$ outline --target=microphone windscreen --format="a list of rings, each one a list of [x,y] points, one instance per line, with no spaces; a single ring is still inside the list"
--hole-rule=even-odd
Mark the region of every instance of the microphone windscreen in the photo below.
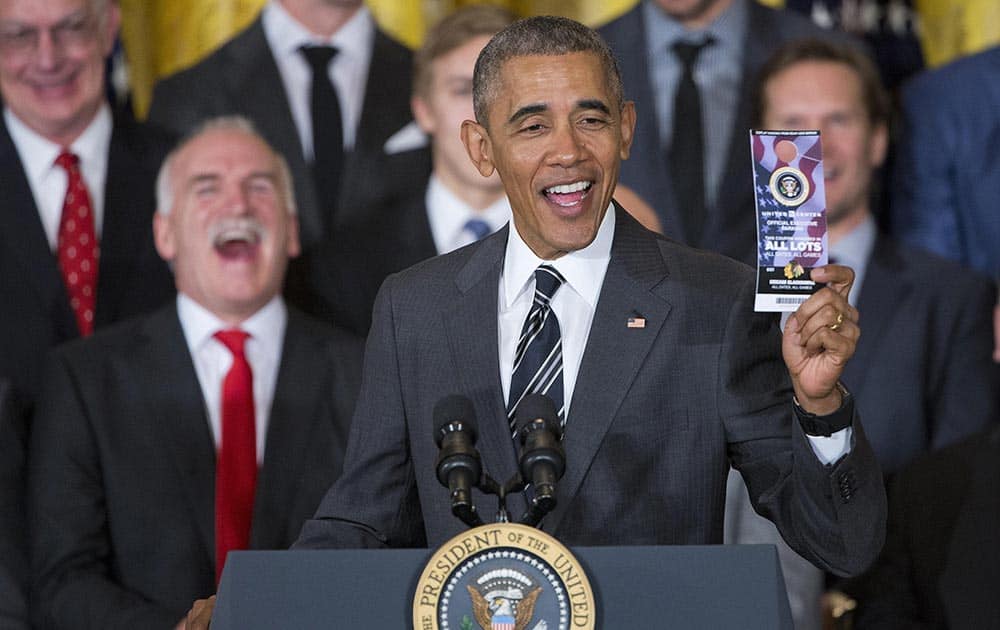
[[[515,416],[515,420],[519,434],[523,435],[523,431],[526,425],[531,423],[538,419],[542,419],[547,429],[553,433],[557,438],[561,437],[561,425],[557,410],[554,403],[549,397],[542,394],[535,393],[525,396],[518,405]]]
[[[474,443],[477,436],[475,410],[470,400],[462,395],[453,394],[440,399],[434,407],[434,438],[439,447],[445,435],[459,429],[459,428],[468,434],[470,442]]]

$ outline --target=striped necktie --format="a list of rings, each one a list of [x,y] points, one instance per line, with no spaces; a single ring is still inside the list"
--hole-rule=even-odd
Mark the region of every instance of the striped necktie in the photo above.
[[[511,432],[515,434],[515,416],[518,404],[527,394],[538,393],[547,395],[554,403],[564,424],[563,362],[560,325],[550,306],[554,294],[565,281],[562,275],[550,265],[540,265],[535,272],[535,288],[532,305],[524,324],[516,349],[507,409]]]

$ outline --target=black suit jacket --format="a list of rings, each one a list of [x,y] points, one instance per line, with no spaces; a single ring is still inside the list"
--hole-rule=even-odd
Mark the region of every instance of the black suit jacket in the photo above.
[[[33,423],[29,464],[29,514],[32,537],[32,561],[39,606],[32,614],[53,628],[173,628],[196,598],[205,597],[215,591],[214,512],[215,450],[201,391],[174,304],[149,315],[55,351],[47,375],[47,388]],[[348,423],[360,381],[361,341],[290,310],[262,464],[258,477],[250,545],[258,550],[287,548],[340,470]]]
[[[0,378],[0,628],[7,630],[28,630],[27,594],[28,586],[28,564],[25,533],[23,492],[26,443],[26,429],[24,412],[17,400],[10,383]]]
[[[708,209],[701,241],[693,244],[685,233],[682,217],[672,186],[667,148],[661,145],[649,64],[647,60],[645,29],[641,4],[598,30],[617,56],[627,98],[636,102],[637,120],[630,158],[622,163],[620,179],[654,207],[660,219],[663,233],[682,242],[728,255],[749,264],[756,264],[756,237],[752,171],[748,131],[753,125],[754,116],[752,100],[756,73],[772,53],[786,42],[802,37],[831,35],[797,14],[771,9],[752,0],[748,3],[748,22],[743,57],[742,85],[733,123],[726,164],[721,175],[715,207]]]
[[[823,567],[839,573],[860,571],[872,561],[882,544],[885,510],[883,481],[859,421],[855,417],[853,451],[830,468],[820,464],[793,414],[787,369],[780,358],[777,319],[753,312],[754,274],[745,266],[715,254],[694,250],[648,232],[619,207],[610,259],[577,378],[564,441],[568,469],[558,485],[558,505],[543,527],[570,545],[721,543],[726,480],[730,463],[743,473],[757,510],[775,520],[792,546]],[[472,245],[431,259],[386,280],[379,294],[366,350],[365,374],[342,476],[305,527],[296,546],[438,546],[464,528],[450,513],[448,492],[436,479],[433,407],[441,397],[455,392],[470,398],[476,411],[484,470],[496,479],[508,479],[517,468],[498,371],[497,292],[509,227]],[[496,511],[496,501],[475,491],[473,500],[486,519]],[[525,503],[519,494],[509,499],[513,515],[519,518]],[[629,317],[644,317],[644,328],[627,327]]]
[[[860,601],[855,626],[859,629],[957,629],[1000,630],[1000,535],[1000,428],[992,428],[941,451],[925,455],[899,474],[890,487],[889,526],[885,548],[872,570],[847,589]]]
[[[296,303],[308,306],[307,312],[321,319],[333,322],[359,335],[366,336],[371,324],[371,315],[377,292],[385,278],[423,260],[437,255],[428,217],[425,199],[426,186],[400,200],[373,211],[364,223],[339,230],[329,239],[304,255],[294,271],[289,272],[286,294]],[[315,296],[311,300],[301,296]]]
[[[206,118],[226,114],[241,114],[254,121],[267,141],[286,157],[293,174],[303,246],[308,249],[330,234],[332,229],[363,220],[363,212],[400,193],[422,187],[430,171],[429,150],[421,149],[390,155],[384,151],[385,141],[413,120],[410,108],[411,52],[376,29],[363,107],[354,149],[347,157],[341,178],[339,203],[336,209],[319,208],[309,163],[305,160],[282,80],[265,36],[262,22],[260,17],[245,30],[198,64],[163,80],[155,86],[149,119],[181,132],[187,132]]]
[[[0,263],[0,321],[5,322],[0,333],[0,377],[7,378],[28,402],[39,390],[44,354],[50,348],[80,335],[54,255],[48,243],[23,167],[5,124],[0,120]],[[161,162],[170,145],[171,137],[123,116],[116,115],[109,149],[95,317],[95,329],[152,310],[169,300],[175,292],[168,266],[158,257],[153,243],[152,218],[155,208],[155,179]]]
[[[988,279],[950,262],[881,236],[876,240],[858,300],[862,330],[855,355],[847,365],[842,380],[855,396],[866,417],[865,429],[884,473],[894,473],[919,454],[954,443],[1000,419],[1000,368],[992,360],[993,336],[992,313],[997,291]]]

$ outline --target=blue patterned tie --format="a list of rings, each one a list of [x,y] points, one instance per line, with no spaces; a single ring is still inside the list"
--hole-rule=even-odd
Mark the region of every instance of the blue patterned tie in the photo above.
[[[472,235],[477,241],[481,239],[492,232],[490,225],[484,220],[477,218],[471,218],[464,224],[463,229]]]
[[[518,404],[527,394],[538,393],[546,395],[554,402],[561,419],[565,423],[563,380],[563,361],[560,329],[557,317],[550,307],[552,297],[565,280],[561,274],[551,266],[541,265],[535,271],[535,290],[532,305],[524,324],[516,349],[507,410],[512,435],[515,435],[515,416]]]

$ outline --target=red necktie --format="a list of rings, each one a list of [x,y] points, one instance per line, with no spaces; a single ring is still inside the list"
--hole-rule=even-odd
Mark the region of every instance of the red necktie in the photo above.
[[[250,336],[241,330],[231,329],[217,332],[214,336],[229,349],[233,356],[231,368],[223,380],[221,405],[222,437],[216,464],[216,509],[215,518],[216,540],[216,579],[220,578],[228,551],[248,548],[257,472],[254,401],[251,369],[244,353],[245,340]]]
[[[91,199],[80,173],[78,156],[64,150],[57,158],[55,164],[66,170],[68,177],[67,193],[64,200],[57,241],[57,257],[59,266],[81,336],[88,336],[93,328],[98,272],[99,248],[96,235],[94,216]]]

